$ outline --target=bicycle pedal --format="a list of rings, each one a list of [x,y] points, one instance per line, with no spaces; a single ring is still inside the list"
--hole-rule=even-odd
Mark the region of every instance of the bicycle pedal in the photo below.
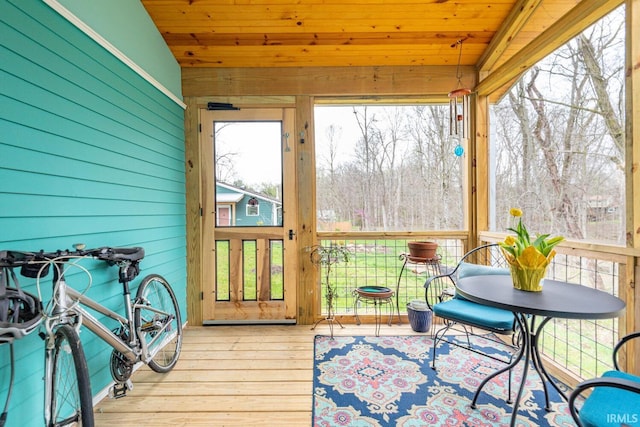
[[[153,320],[155,321],[146,322],[142,325],[141,326],[141,331],[144,332],[153,332],[161,329],[163,325],[162,325],[161,321],[157,320]]]
[[[109,392],[111,398],[118,399],[126,396],[127,391],[133,389],[133,385],[131,381],[129,380],[124,383],[115,383],[110,390],[110,394]]]

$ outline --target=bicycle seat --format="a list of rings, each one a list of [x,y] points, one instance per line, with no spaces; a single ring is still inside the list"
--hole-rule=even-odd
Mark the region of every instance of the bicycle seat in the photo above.
[[[144,258],[145,254],[144,248],[140,247],[122,248],[118,248],[104,247],[91,251],[93,255],[99,259],[107,261],[115,262],[122,261],[138,261]]]

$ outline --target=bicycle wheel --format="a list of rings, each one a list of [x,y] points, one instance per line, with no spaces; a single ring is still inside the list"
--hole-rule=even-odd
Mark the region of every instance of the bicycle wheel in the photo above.
[[[77,426],[94,427],[92,396],[89,374],[85,356],[79,337],[75,329],[69,325],[61,325],[55,331],[54,349],[49,350],[48,371],[45,381],[49,381],[48,385],[50,392],[46,394],[45,410],[49,413],[46,419],[47,427]]]
[[[181,347],[182,337],[182,327],[179,309],[175,296],[168,282],[161,275],[153,274],[144,278],[140,284],[137,293],[137,301],[139,305],[135,311],[135,328],[141,341],[145,342],[147,349],[147,363],[152,370],[162,373],[167,372],[173,368],[178,359]]]

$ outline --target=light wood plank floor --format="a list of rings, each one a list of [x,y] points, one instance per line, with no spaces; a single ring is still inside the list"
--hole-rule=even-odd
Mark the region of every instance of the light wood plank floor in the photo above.
[[[106,398],[95,407],[96,426],[158,426],[261,427],[286,426],[311,427],[313,360],[313,339],[315,335],[329,335],[328,325],[323,321],[313,332],[309,326],[270,326],[266,325],[190,327],[185,329],[182,353],[179,362],[173,370],[166,374],[156,374],[145,366],[133,375],[134,388],[123,398],[117,400]],[[344,329],[334,328],[334,335],[374,335],[374,326],[348,324]],[[381,335],[408,335],[415,334],[405,321],[402,325],[393,324],[390,328],[386,323],[381,326]]]

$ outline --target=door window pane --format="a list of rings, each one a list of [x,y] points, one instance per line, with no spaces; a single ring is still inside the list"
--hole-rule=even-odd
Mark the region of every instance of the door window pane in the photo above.
[[[282,123],[274,121],[250,122],[214,122],[214,153],[216,188],[216,227],[239,226],[282,226]]]

